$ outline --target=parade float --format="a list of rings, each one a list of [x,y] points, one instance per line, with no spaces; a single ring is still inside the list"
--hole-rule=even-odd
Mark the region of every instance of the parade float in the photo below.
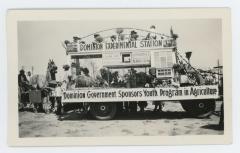
[[[162,34],[155,31],[155,26],[151,26],[150,30],[146,30],[133,28],[118,28],[108,29],[96,32],[83,37],[79,36],[74,36],[72,41],[66,40],[62,43],[66,50],[67,64],[64,68],[67,75],[65,82],[67,84],[62,96],[62,101],[63,111],[68,108],[75,109],[81,109],[91,113],[96,119],[112,119],[118,111],[121,111],[127,108],[131,111],[137,111],[137,105],[144,107],[144,103],[155,102],[180,102],[184,110],[188,113],[195,116],[206,116],[215,110],[215,101],[220,97],[219,86],[221,83],[222,77],[220,73],[216,73],[215,81],[207,81],[205,74],[206,72],[192,67],[189,61],[192,52],[182,52],[177,49],[177,41],[178,35],[173,32],[171,27],[169,35]],[[89,67],[95,60],[97,67]],[[83,65],[88,68],[87,72],[84,70]],[[186,53],[186,57],[181,56],[182,53]],[[89,73],[91,70],[91,76]]]

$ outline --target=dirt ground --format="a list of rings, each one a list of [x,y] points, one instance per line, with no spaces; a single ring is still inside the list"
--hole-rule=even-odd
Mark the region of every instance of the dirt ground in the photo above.
[[[152,111],[153,107],[150,102],[144,113],[135,113],[137,114],[124,113],[117,115],[114,120],[103,121],[95,120],[88,115],[82,115],[78,113],[74,112],[69,113],[64,115],[62,121],[58,120],[58,117],[54,114],[35,113],[28,111],[19,112],[19,137],[70,137],[93,136],[162,136],[187,135],[219,135],[223,134],[223,130],[219,130],[218,126],[219,118],[217,113],[213,113],[210,117],[202,119],[192,117],[186,114],[183,110],[180,104],[175,102],[176,103],[165,103],[165,105],[162,112],[157,113]],[[218,102],[216,108],[216,112],[218,112],[220,109],[221,102]]]

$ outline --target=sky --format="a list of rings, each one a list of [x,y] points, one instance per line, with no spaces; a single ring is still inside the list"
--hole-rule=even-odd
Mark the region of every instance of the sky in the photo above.
[[[168,20],[136,20],[128,21],[120,20],[108,21],[110,20],[94,21],[89,19],[85,21],[20,21],[18,24],[18,60],[19,70],[23,67],[27,70],[34,66],[34,74],[45,74],[46,72],[48,60],[53,59],[59,68],[57,78],[62,76],[63,72],[62,65],[66,64],[67,62],[65,51],[61,43],[65,40],[72,40],[73,35],[82,37],[101,30],[120,27],[126,27],[144,29],[148,30],[151,25],[156,25],[156,32],[162,33],[170,36],[170,28],[173,28],[174,33],[178,34],[177,45],[179,52],[185,57],[185,52],[190,51],[192,52],[191,63],[194,67],[199,68],[208,69],[217,65],[217,59],[222,63],[222,34],[221,19],[190,19]]]

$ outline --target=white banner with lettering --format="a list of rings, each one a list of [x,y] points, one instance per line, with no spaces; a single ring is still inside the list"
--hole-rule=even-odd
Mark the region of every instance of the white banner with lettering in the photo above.
[[[127,88],[129,89],[123,88],[112,88],[90,89],[80,89],[70,90],[64,91],[62,97],[62,102],[64,103],[81,102],[110,102],[133,101],[150,101],[179,100],[202,99],[217,99],[218,97],[218,86],[216,85],[209,85],[207,86],[192,86],[188,87],[170,88]]]

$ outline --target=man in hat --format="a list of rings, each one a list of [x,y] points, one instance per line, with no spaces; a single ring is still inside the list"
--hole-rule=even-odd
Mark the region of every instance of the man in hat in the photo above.
[[[61,98],[63,93],[63,89],[61,87],[62,84],[59,82],[57,82],[57,85],[55,89],[55,102],[53,103],[54,111],[58,116],[61,112],[62,105],[61,102]]]
[[[18,82],[19,86],[23,91],[27,91],[28,90],[28,86],[29,82],[27,79],[26,74],[25,76],[25,71],[22,69],[21,69],[18,76]]]
[[[63,66],[64,72],[63,79],[62,77],[62,82],[65,82],[63,83],[67,85],[67,90],[69,86],[70,81],[71,83],[72,78],[71,69],[70,71],[70,66],[67,64]]]
[[[25,74],[25,71],[22,69],[21,69],[18,76],[19,93],[20,97],[20,101],[25,107],[27,104],[27,103],[29,100],[28,96],[26,92],[27,91],[31,88],[30,87],[29,83]]]

